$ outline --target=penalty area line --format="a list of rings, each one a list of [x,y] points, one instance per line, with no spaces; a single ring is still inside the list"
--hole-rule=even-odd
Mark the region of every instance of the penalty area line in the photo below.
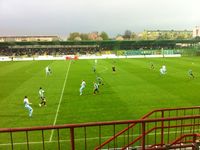
[[[62,100],[64,92],[65,86],[66,86],[66,82],[68,77],[69,70],[71,65],[71,61],[70,61],[66,74],[65,79],[63,85],[62,91],[60,97],[58,106],[56,112],[55,118],[53,123],[53,127],[55,125],[57,120],[58,114]],[[54,130],[51,130],[51,133],[49,141],[50,143],[52,141],[53,133],[54,135]]]

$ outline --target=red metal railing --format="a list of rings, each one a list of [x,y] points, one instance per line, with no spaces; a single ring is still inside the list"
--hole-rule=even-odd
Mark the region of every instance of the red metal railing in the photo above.
[[[200,131],[200,114],[194,112],[197,110],[193,110],[193,112],[185,113],[190,115],[181,116],[177,115],[177,117],[155,118],[150,118],[144,119],[123,121],[101,122],[89,123],[48,126],[25,128],[12,128],[0,129],[0,150],[19,149],[27,150],[36,149],[44,149],[52,150],[56,149],[60,150],[63,149],[80,150],[103,149],[126,149],[129,147],[136,147],[143,150],[148,149],[148,150],[163,149],[169,146],[173,147],[178,146],[193,147],[194,139],[198,138]],[[118,133],[125,128],[125,127],[130,129],[120,135],[111,142],[105,145],[100,148],[96,145],[101,145],[104,140],[108,137],[113,137]],[[50,135],[52,134],[51,130],[54,130],[53,141],[49,140]],[[179,138],[184,139],[186,140],[182,140],[180,145],[180,140],[177,140],[174,145],[174,141]],[[187,141],[186,137],[182,138],[185,135],[189,135]],[[129,127],[134,124],[134,128],[129,128]]]
[[[197,107],[190,107],[174,108],[160,109],[154,110],[147,114],[142,117],[141,119],[156,118],[175,117],[188,115],[192,115],[199,114],[200,116],[200,106],[195,106]],[[96,146],[96,150],[100,149],[104,147],[114,140],[115,140],[123,134],[125,134],[134,128],[135,128],[136,124],[134,123],[125,128],[107,140],[102,143],[97,147]],[[160,134],[161,134],[161,145],[165,144],[164,143],[164,126],[162,121],[162,126]],[[132,144],[135,142],[131,142],[131,144],[127,144],[126,148]],[[134,141],[137,142],[138,140]],[[169,135],[169,130],[168,133]]]

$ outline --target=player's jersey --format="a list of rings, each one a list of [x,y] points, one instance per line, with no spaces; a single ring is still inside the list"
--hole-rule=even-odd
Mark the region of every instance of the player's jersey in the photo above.
[[[81,87],[85,87],[86,86],[86,82],[84,81],[82,81],[81,86]]]
[[[46,72],[49,72],[49,68],[48,65],[45,69]]]
[[[44,97],[44,90],[42,89],[39,90],[39,95],[40,97]]]
[[[166,73],[164,69],[162,68],[160,68],[160,72],[161,74],[165,74]]]
[[[166,70],[166,66],[164,65],[163,64],[162,68],[165,73]]]
[[[24,101],[25,107],[29,106],[29,103],[28,98],[25,98]]]
[[[97,89],[98,89],[98,84],[96,83],[94,83],[94,88]]]

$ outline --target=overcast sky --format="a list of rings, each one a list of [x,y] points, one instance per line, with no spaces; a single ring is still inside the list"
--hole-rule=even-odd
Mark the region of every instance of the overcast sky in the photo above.
[[[86,33],[94,31],[105,31],[111,36],[115,36],[118,34],[122,34],[128,29],[134,32],[140,32],[146,29],[168,29],[183,30],[185,29],[192,30],[195,26],[200,25],[200,0],[0,0],[0,35],[53,35],[66,36],[71,32],[77,32]]]

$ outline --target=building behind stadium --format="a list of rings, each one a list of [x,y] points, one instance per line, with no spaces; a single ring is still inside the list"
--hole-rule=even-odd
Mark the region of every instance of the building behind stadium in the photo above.
[[[200,26],[196,26],[193,30],[193,37],[200,37]]]
[[[60,40],[58,36],[0,36],[0,42],[29,42],[31,41],[38,42],[36,41],[41,42],[39,41],[43,42],[47,42],[56,41]]]

